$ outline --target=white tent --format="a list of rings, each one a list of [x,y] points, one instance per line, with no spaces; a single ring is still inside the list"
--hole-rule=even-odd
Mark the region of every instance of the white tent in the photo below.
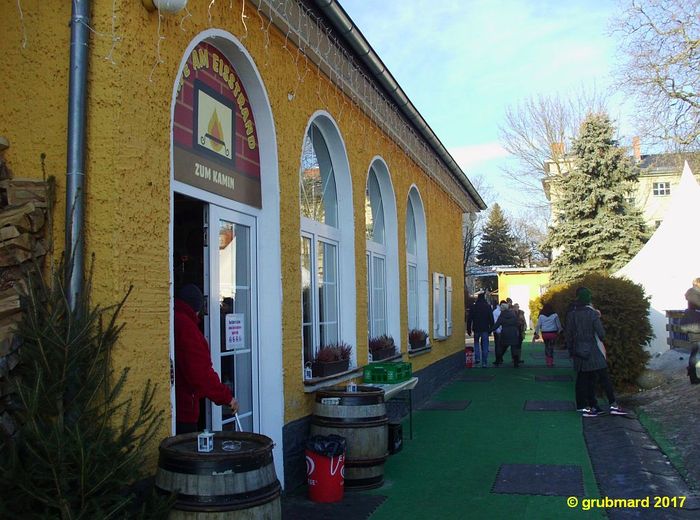
[[[668,351],[665,310],[684,310],[687,305],[684,295],[696,277],[700,277],[700,242],[697,235],[694,216],[700,208],[700,187],[693,175],[686,161],[679,185],[675,188],[667,210],[663,220],[650,239],[630,262],[616,273],[615,276],[626,277],[643,286],[647,295],[651,296],[650,319],[655,337],[650,343],[649,351],[653,353]]]

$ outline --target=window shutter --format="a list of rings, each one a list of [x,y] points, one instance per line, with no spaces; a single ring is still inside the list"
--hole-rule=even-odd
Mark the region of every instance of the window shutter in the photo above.
[[[436,338],[441,336],[441,331],[440,324],[441,320],[440,315],[440,273],[433,273],[433,336]]]
[[[445,314],[446,326],[446,336],[451,336],[452,332],[452,277],[446,277],[446,301],[445,306],[446,310]]]

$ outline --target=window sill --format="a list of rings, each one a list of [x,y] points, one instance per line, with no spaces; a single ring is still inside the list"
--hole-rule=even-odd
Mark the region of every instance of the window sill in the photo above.
[[[449,339],[451,337],[449,336],[441,336],[437,337],[433,337],[432,339],[436,341],[445,341]]]
[[[368,362],[370,363],[367,364],[371,365],[375,363],[380,363],[389,362],[402,359],[403,353],[400,352],[394,355],[380,360]]]
[[[408,351],[408,357],[411,358],[430,353],[432,350],[432,345],[429,344],[424,347],[415,349],[412,349]]]
[[[357,377],[363,369],[362,367],[356,367],[333,375],[322,377],[317,377],[304,380],[304,392],[309,393],[314,392],[319,389],[328,386],[330,386],[336,383],[340,383]]]

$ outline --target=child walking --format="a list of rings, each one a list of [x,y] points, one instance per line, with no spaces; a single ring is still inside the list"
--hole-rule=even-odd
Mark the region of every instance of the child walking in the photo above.
[[[557,337],[563,330],[558,316],[551,304],[545,303],[538,317],[533,339],[535,342],[541,336],[544,343],[546,361],[547,367],[554,367],[554,354],[553,356],[554,347]]]

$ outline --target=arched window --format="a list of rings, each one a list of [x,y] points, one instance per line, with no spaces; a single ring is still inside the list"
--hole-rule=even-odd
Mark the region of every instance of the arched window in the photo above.
[[[420,195],[417,189],[414,185],[409,191],[407,203],[406,218],[406,243],[408,328],[429,331],[429,289],[427,246],[427,232],[424,208]]]
[[[333,122],[326,116],[319,116],[310,124],[303,141],[299,183],[301,234],[302,339],[304,364],[313,361],[319,347],[336,343],[342,340],[354,346],[354,327],[349,324],[355,321],[354,266],[352,235],[352,202],[349,169],[341,139]],[[348,193],[345,201],[339,201],[338,192]],[[344,307],[340,308],[341,294]]]
[[[408,317],[408,325],[409,329],[421,329],[419,321],[418,286],[418,268],[417,247],[416,226],[413,205],[409,197],[407,206],[406,225],[406,247],[407,269]]]
[[[366,236],[367,245],[366,255],[368,279],[368,331],[369,337],[376,337],[388,333],[387,326],[387,301],[386,262],[387,250],[385,240],[385,219],[382,195],[375,168],[371,167],[367,182],[365,202]]]

